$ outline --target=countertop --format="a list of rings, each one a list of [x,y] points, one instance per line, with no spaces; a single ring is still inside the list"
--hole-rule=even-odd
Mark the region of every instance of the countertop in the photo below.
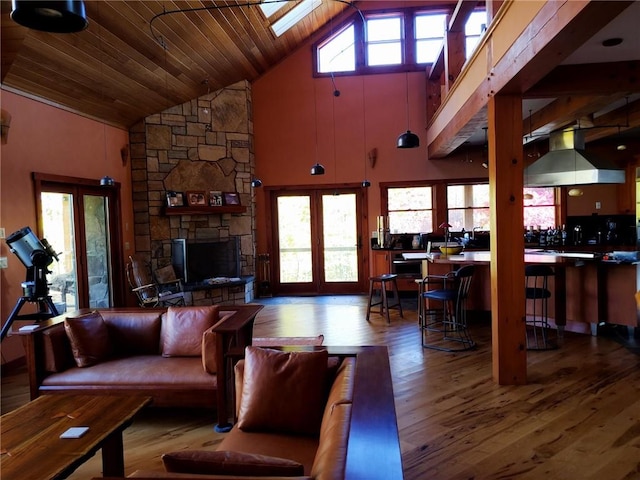
[[[529,264],[534,263],[557,264],[579,261],[597,261],[608,264],[618,264],[621,262],[611,261],[602,261],[598,255],[592,252],[559,252],[536,249],[525,249],[524,256],[525,263]],[[470,251],[455,255],[444,255],[440,253],[412,252],[406,252],[401,255],[407,260],[427,260],[433,263],[457,263],[490,264],[491,255],[490,251]],[[637,262],[629,263],[630,264],[637,264]]]

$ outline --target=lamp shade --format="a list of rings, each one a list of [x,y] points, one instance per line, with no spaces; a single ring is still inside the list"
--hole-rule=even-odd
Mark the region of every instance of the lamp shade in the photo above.
[[[88,25],[85,10],[84,2],[79,0],[53,1],[12,0],[12,7],[11,18],[17,23],[28,28],[53,33],[69,33],[78,32],[85,29]]]
[[[115,180],[109,176],[105,176],[100,179],[100,185],[109,187],[115,185]]]
[[[419,147],[420,142],[419,141],[419,137],[415,134],[408,130],[399,136],[397,140],[397,148],[414,148]]]
[[[325,173],[325,169],[321,164],[317,163],[311,168],[310,172],[312,176],[313,175],[324,175]]]

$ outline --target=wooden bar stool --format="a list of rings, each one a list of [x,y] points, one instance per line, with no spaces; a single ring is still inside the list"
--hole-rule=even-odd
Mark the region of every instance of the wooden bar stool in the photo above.
[[[389,310],[394,308],[399,310],[400,317],[403,317],[403,313],[396,281],[397,275],[393,274],[383,274],[378,276],[369,277],[370,284],[369,289],[369,296],[366,320],[369,322],[371,310],[372,307],[380,305],[380,309],[379,313],[382,315],[386,315],[387,323],[390,323]],[[389,284],[397,302],[389,306],[387,291],[387,284]],[[373,297],[374,290],[377,290],[376,285],[380,284],[380,300],[374,302]]]

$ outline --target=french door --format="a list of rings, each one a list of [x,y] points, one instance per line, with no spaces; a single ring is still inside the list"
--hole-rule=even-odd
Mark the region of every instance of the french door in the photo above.
[[[365,268],[363,254],[363,240],[366,236],[363,188],[343,188],[274,191],[271,198],[274,229],[272,243],[275,256],[272,275],[274,279],[273,292],[277,294],[324,294],[361,293],[365,291]]]
[[[83,308],[102,308],[122,305],[124,291],[120,288],[122,259],[119,244],[119,209],[118,187],[101,187],[94,181],[64,177],[59,178],[35,174],[36,191],[39,208],[39,231],[42,238],[46,238],[59,258],[48,267],[51,272],[48,277],[51,297],[59,312]]]

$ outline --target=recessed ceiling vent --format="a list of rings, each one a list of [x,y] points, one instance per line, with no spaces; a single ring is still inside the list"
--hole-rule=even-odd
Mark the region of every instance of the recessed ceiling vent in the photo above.
[[[574,129],[554,132],[550,136],[550,151],[525,169],[525,174],[524,182],[526,186],[534,187],[553,186],[565,186],[595,184],[606,184],[625,183],[625,171],[619,168],[610,162],[586,152],[583,131]]]

